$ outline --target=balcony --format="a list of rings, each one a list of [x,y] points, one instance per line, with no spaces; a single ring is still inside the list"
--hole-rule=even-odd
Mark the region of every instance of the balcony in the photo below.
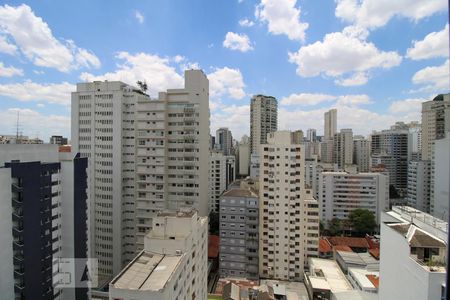
[[[12,183],[12,191],[15,192],[22,192],[23,190],[23,186],[22,188],[19,184],[15,183]]]

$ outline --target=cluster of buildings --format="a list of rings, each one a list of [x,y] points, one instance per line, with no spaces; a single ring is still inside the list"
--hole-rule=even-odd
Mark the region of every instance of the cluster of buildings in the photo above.
[[[0,136],[0,154],[0,179],[2,208],[0,266],[2,274],[9,274],[0,283],[0,291],[10,299],[190,299],[344,299],[400,299],[402,290],[413,284],[423,292],[411,292],[409,299],[439,299],[444,285],[447,238],[449,168],[450,94],[441,95],[423,104],[422,123],[397,123],[390,128],[366,137],[354,135],[352,129],[338,129],[336,108],[324,114],[324,136],[319,136],[316,129],[289,131],[278,130],[277,99],[271,96],[255,95],[250,100],[250,134],[236,143],[229,128],[219,128],[214,137],[210,135],[209,81],[201,70],[185,71],[185,86],[181,89],[168,89],[153,100],[143,91],[118,81],[79,83],[72,95],[71,146],[63,136],[52,136],[49,144],[31,145],[30,139]],[[363,238],[321,237],[321,232],[336,220],[345,223],[355,209],[369,210],[382,231]],[[58,260],[75,257],[95,271],[96,286],[82,283],[68,289]],[[406,268],[409,273],[395,286],[396,272]],[[86,269],[74,267],[74,278],[83,277]],[[218,236],[208,236],[214,230]]]

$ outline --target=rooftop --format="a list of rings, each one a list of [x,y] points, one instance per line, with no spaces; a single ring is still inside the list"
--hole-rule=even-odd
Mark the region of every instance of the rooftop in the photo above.
[[[196,214],[196,211],[192,209],[193,210],[186,210],[168,211],[162,211],[157,214],[157,216],[162,217],[175,217],[190,218]]]
[[[309,263],[310,274],[308,276],[312,286],[314,289],[318,289],[331,290],[333,293],[343,291],[347,291],[352,290],[352,287],[341,270],[336,262],[332,260],[323,259],[315,258],[310,258]]]
[[[111,281],[110,286],[117,289],[124,289],[148,291],[162,291],[179,265],[184,255],[175,256],[163,255],[149,252],[141,251],[135,259],[126,267]]]
[[[360,253],[341,251],[336,251],[337,255],[348,265],[356,265],[360,266],[369,270],[379,270],[379,261],[374,258],[370,253]]]
[[[220,237],[216,235],[209,235],[208,238],[208,258],[217,258],[219,254],[219,247]]]
[[[348,270],[349,274],[351,273],[352,278],[354,278],[363,289],[378,289],[379,285],[379,272],[377,271],[369,271],[365,269],[357,268],[349,268]]]
[[[345,245],[350,247],[351,248],[370,248],[368,243],[366,239],[365,238],[351,237],[343,237],[337,236],[335,237],[327,237],[328,240],[332,246]]]
[[[225,192],[224,192],[222,196],[235,197],[257,197],[257,194],[252,191],[253,190],[242,188],[233,188],[229,190]]]

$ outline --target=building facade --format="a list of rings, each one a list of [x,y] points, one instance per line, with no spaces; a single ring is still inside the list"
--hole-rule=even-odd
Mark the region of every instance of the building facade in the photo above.
[[[209,211],[219,212],[219,208],[220,198],[221,195],[235,179],[235,157],[230,155],[226,156],[220,152],[216,152],[212,151],[210,158],[210,167],[209,190],[210,194],[209,195],[210,204]]]
[[[207,217],[199,217],[195,211],[183,210],[179,211],[163,211],[153,218],[153,228],[145,237],[144,249],[109,283],[109,299],[134,300],[154,299],[159,300],[186,299],[207,299],[207,270],[208,224]]]
[[[350,213],[356,209],[366,209],[370,211],[375,215],[377,223],[379,224],[381,212],[389,208],[389,180],[388,176],[378,173],[359,173],[337,172],[322,172],[319,176],[319,197],[320,219],[324,222],[331,221],[334,217],[343,220],[348,218]]]
[[[215,146],[215,150],[217,150],[221,152],[225,155],[229,155],[232,153],[233,143],[233,139],[231,131],[227,128],[220,128],[216,131]]]
[[[337,164],[340,169],[345,169],[345,166],[353,164],[353,134],[352,129],[340,129],[342,130],[334,135],[333,144],[333,162]]]
[[[332,140],[334,136],[337,132],[337,111],[336,109],[332,109],[324,113],[324,139],[325,141],[330,140]]]
[[[414,160],[410,161],[409,160],[408,169],[407,198],[407,205],[428,213],[430,212],[430,187],[431,169],[431,165],[430,161]]]
[[[317,134],[316,129],[309,128],[307,131],[307,140],[311,142],[313,142],[317,141]]]
[[[221,277],[243,277],[249,279],[259,279],[258,265],[259,243],[259,201],[258,196],[251,188],[232,188],[224,193],[220,199],[220,216],[219,220],[220,236],[220,249],[219,253],[220,257],[219,268]]]
[[[357,136],[359,137],[354,137],[353,142],[353,162],[356,166],[357,164],[358,172],[369,172],[370,170],[370,141],[364,138],[365,137]]]
[[[244,177],[248,176],[249,174],[250,162],[250,146],[249,141],[247,136],[244,136],[241,140],[238,145],[238,167],[239,165],[238,172],[239,176]]]
[[[137,228],[136,233],[138,250],[143,248],[144,237],[152,228],[152,218],[160,211],[167,208],[174,210],[182,208],[195,208],[201,217],[209,214],[209,199],[210,155],[209,144],[210,139],[209,102],[209,82],[205,74],[200,70],[187,70],[185,74],[185,87],[181,89],[170,89],[165,92],[160,93],[157,100],[143,98],[138,101],[136,131],[136,208]]]
[[[290,131],[279,131],[268,135],[268,143],[261,145],[260,193],[259,226],[260,237],[259,246],[259,277],[284,280],[301,280],[308,256],[318,256],[319,217],[317,201],[313,198],[311,190],[306,190],[304,178],[305,167],[304,152],[301,145],[292,143]]]
[[[271,96],[259,95],[255,95],[251,98],[250,105],[250,148],[251,154],[259,155],[259,148],[261,144],[265,144],[267,141],[267,134],[273,132],[277,131],[278,126],[277,117],[277,113],[278,109],[277,102],[276,98]]]
[[[430,185],[430,193],[431,205],[430,210],[432,215],[442,220],[448,221],[449,215],[450,176],[450,132],[445,139],[436,140],[433,146],[431,166]]]

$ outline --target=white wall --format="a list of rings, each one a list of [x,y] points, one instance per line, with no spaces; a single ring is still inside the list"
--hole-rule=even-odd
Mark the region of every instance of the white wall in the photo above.
[[[434,216],[443,220],[447,222],[449,215],[449,204],[450,168],[450,135],[446,138],[441,140],[435,140],[434,170],[434,199],[430,199],[434,202]]]
[[[2,299],[14,299],[14,273],[13,268],[12,221],[12,208],[11,177],[11,169],[7,168],[0,168],[0,246],[0,272],[1,276],[0,283],[0,294]]]

